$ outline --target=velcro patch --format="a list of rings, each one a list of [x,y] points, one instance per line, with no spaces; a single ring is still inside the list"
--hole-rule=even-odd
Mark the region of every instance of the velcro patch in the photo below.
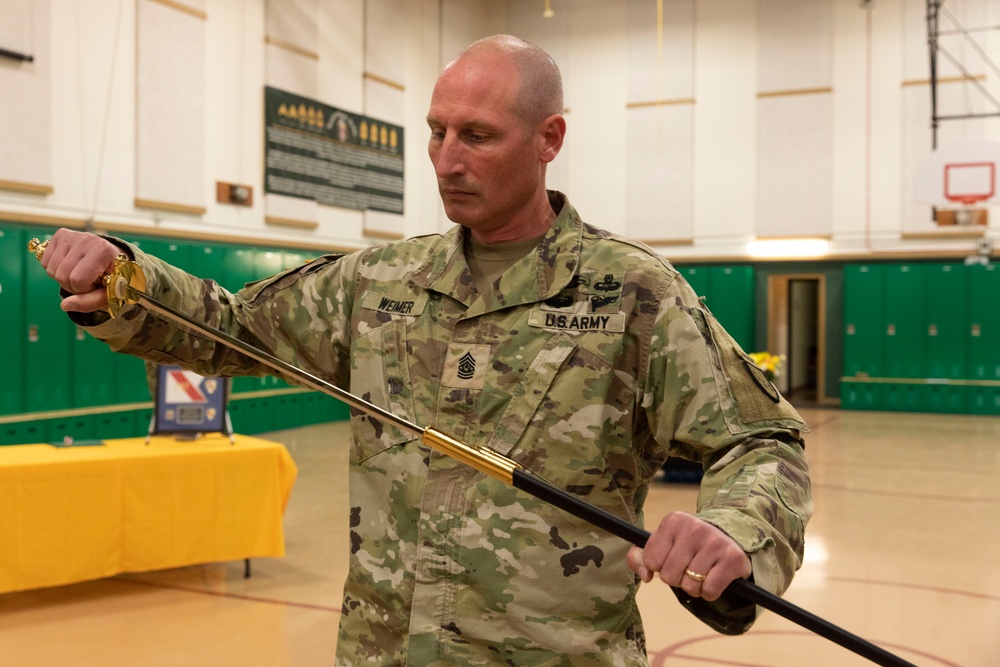
[[[482,344],[460,344],[454,343],[449,346],[443,372],[442,385],[455,388],[480,389],[484,388],[486,373],[490,362],[491,346]]]
[[[393,315],[412,316],[421,314],[426,306],[428,299],[427,295],[420,295],[413,298],[405,298],[409,295],[394,297],[375,292],[366,292],[362,301],[363,308],[386,313]]]
[[[528,324],[532,326],[550,330],[573,331],[601,331],[613,333],[623,333],[625,326],[625,313],[593,314],[568,312],[535,307],[530,314]]]

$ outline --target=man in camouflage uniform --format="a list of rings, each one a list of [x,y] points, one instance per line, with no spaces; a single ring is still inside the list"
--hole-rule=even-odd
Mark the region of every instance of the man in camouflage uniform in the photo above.
[[[671,265],[643,246],[585,224],[562,194],[544,189],[545,166],[558,152],[565,132],[559,71],[543,51],[511,37],[494,37],[475,43],[445,69],[431,97],[429,149],[447,215],[459,224],[448,233],[377,246],[339,259],[328,256],[230,294],[121,242],[64,230],[56,234],[42,258],[48,272],[71,294],[62,306],[112,348],[161,363],[178,363],[206,375],[264,374],[268,370],[240,354],[186,334],[133,306],[115,321],[97,311],[107,300],[92,284],[123,249],[143,267],[151,295],[418,424],[429,424],[465,442],[495,449],[572,495],[638,525],[650,482],[669,453],[700,461],[706,468],[696,514],[671,513],[658,525],[644,551],[421,445],[414,437],[361,413],[352,416],[350,569],[345,585],[337,664],[482,665],[645,665],[644,636],[635,600],[639,584],[656,576],[673,587],[688,608],[721,633],[748,630],[758,610],[721,592],[733,579],[750,576],[768,591],[783,592],[801,562],[804,527],[812,508],[801,437],[805,424],[723,330]]]

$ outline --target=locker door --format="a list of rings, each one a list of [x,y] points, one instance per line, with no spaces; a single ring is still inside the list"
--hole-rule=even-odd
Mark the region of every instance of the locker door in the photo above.
[[[241,289],[244,285],[257,279],[257,273],[254,266],[256,253],[253,248],[235,247],[227,249],[222,258],[223,278],[223,286],[228,290],[235,293]]]
[[[117,392],[115,376],[115,358],[116,354],[104,343],[94,338],[81,327],[74,326],[71,348],[72,362],[72,407],[82,407],[114,404],[117,399]]]
[[[184,269],[200,278],[213,280],[221,285],[225,277],[222,262],[223,253],[219,248],[207,243],[191,243],[188,253],[189,268]]]
[[[885,285],[884,268],[880,265],[847,265],[844,270],[844,377],[877,378],[883,376],[884,328],[884,299]],[[882,409],[882,393],[878,384],[859,381],[842,381],[841,386],[842,407],[849,409],[874,410]]]
[[[968,301],[964,296],[968,293],[968,272],[963,264],[947,263],[927,266],[927,323],[926,328],[927,344],[926,351],[928,376],[933,378],[956,379],[965,378],[967,373]]]
[[[927,265],[927,344],[926,348],[928,377],[945,381],[941,383],[923,386],[924,402],[923,409],[929,412],[952,413],[965,413],[967,388],[946,381],[966,379],[968,369],[968,299],[964,297],[968,292],[968,272],[963,264],[955,263]]]
[[[15,227],[6,225],[0,229],[0,349],[3,355],[3,380],[0,384],[0,414],[17,414],[24,411],[23,393],[25,376],[25,343],[23,273],[26,260],[35,261],[27,251],[25,232]]]
[[[845,311],[844,364],[844,376],[881,377],[885,375],[883,359],[885,338],[884,310],[885,274],[884,267],[877,265],[848,265],[844,271],[844,307]]]
[[[282,253],[283,263],[283,270],[289,270],[300,266],[308,260],[316,256],[304,252],[286,251]]]
[[[753,266],[718,266],[711,269],[710,278],[712,301],[709,305],[712,312],[727,331],[745,351],[753,351],[755,332],[755,307],[754,282],[755,274]]]
[[[988,266],[969,266],[969,325],[967,333],[969,344],[970,378],[976,380],[1000,380],[1000,303],[997,298],[1000,293],[1000,270],[995,263]]]
[[[689,267],[680,267],[678,270],[699,297],[709,297],[710,287],[710,267],[701,267],[691,266]]]
[[[30,261],[25,262],[25,319],[22,336],[25,341],[25,411],[30,412],[40,412],[71,408],[70,392],[71,382],[71,346],[75,327],[67,316],[60,308],[59,286],[47,276],[39,263],[29,256]],[[49,229],[31,232],[42,240],[50,239],[55,230]]]
[[[969,266],[969,318],[968,325],[969,377],[974,380],[1000,382],[1000,309],[997,296],[1000,292],[1000,270],[995,263],[987,266]],[[1000,415],[1000,386],[992,385],[968,386],[968,411],[975,414]]]
[[[926,276],[928,272],[927,266],[916,264],[900,264],[887,267],[886,277],[885,332],[886,376],[892,378],[926,378],[926,355],[927,337],[926,333],[927,301]]]

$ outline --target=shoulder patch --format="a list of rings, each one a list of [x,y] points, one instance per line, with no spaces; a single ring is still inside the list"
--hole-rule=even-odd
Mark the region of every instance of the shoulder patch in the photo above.
[[[804,421],[794,408],[782,397],[775,386],[767,379],[762,370],[754,364],[725,331],[715,318],[705,311],[701,311],[707,322],[712,343],[717,352],[724,376],[736,406],[739,421],[744,425],[772,422],[780,422],[807,432]]]
[[[767,378],[765,372],[761,369],[751,360],[746,358],[741,358],[744,368],[757,385],[773,403],[779,403],[781,399],[779,392],[772,382]]]

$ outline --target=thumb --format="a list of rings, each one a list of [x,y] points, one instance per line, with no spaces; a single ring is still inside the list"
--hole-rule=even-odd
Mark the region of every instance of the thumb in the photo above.
[[[102,287],[85,293],[66,296],[62,301],[60,305],[61,309],[66,312],[79,312],[88,313],[106,309],[108,306],[107,290]]]
[[[629,568],[633,570],[645,583],[649,583],[652,579],[652,573],[644,566],[643,549],[636,546],[632,546],[626,556],[626,562]]]

